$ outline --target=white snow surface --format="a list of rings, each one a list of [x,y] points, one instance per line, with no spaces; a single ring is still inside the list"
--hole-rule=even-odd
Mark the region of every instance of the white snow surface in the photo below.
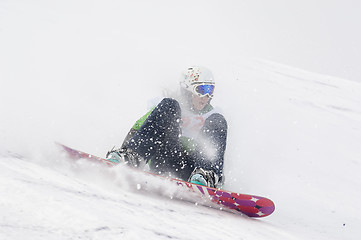
[[[232,49],[237,49],[237,41],[226,42],[222,34],[233,29],[223,29],[223,22],[215,17],[229,5],[218,8],[216,1],[117,1],[113,0],[13,1],[1,0],[0,8],[0,239],[258,239],[276,240],[283,239],[359,239],[361,222],[359,201],[361,197],[361,84],[354,81],[323,75],[265,60],[232,55]],[[57,141],[83,151],[102,156],[114,145],[119,146],[133,123],[146,112],[147,102],[168,90],[176,88],[179,74],[188,64],[205,65],[212,69],[218,82],[213,103],[222,108],[229,125],[229,131],[225,165],[226,183],[224,189],[268,197],[276,203],[276,210],[270,217],[253,219],[143,191],[135,184],[127,184],[127,176],[121,168],[103,168],[83,162],[75,163],[63,156],[53,142]],[[213,29],[217,35],[206,35]]]

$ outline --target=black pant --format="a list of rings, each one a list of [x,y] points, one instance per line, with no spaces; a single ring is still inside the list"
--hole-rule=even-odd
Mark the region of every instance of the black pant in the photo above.
[[[206,170],[213,170],[221,179],[223,171],[223,165],[227,134],[227,122],[221,114],[215,113],[209,116],[205,121],[196,140],[197,144],[195,150],[190,152],[184,150],[183,146],[180,140],[181,132],[181,109],[179,104],[175,99],[164,98],[152,112],[140,128],[130,140],[127,147],[138,153],[141,157],[150,162],[150,167],[153,172],[165,175],[170,175],[187,181],[195,167],[200,167]]]

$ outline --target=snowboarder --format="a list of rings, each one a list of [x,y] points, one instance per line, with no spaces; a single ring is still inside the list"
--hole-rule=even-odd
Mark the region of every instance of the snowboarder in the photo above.
[[[223,166],[227,135],[227,123],[225,119],[210,103],[213,97],[215,86],[214,78],[210,70],[204,67],[196,66],[192,66],[183,74],[180,83],[180,92],[179,96],[172,98],[165,98],[145,115],[136,122],[127,135],[120,149],[113,149],[107,153],[107,158],[118,161],[122,161],[134,167],[138,167],[144,163],[148,164],[152,172],[211,187],[221,187],[224,179],[223,174]]]

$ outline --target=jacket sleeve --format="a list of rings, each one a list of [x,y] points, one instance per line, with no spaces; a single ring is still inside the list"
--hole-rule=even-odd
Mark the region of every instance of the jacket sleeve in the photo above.
[[[123,141],[121,148],[126,148],[127,145],[136,132],[137,132],[146,120],[154,109],[156,108],[154,107],[143,116],[139,119],[137,120],[128,133]]]

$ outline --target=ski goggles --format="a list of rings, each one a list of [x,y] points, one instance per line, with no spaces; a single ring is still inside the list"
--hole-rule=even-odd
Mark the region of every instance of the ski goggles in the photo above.
[[[213,84],[198,84],[194,86],[194,92],[199,96],[205,96],[207,95],[212,98],[214,93],[215,85]]]

